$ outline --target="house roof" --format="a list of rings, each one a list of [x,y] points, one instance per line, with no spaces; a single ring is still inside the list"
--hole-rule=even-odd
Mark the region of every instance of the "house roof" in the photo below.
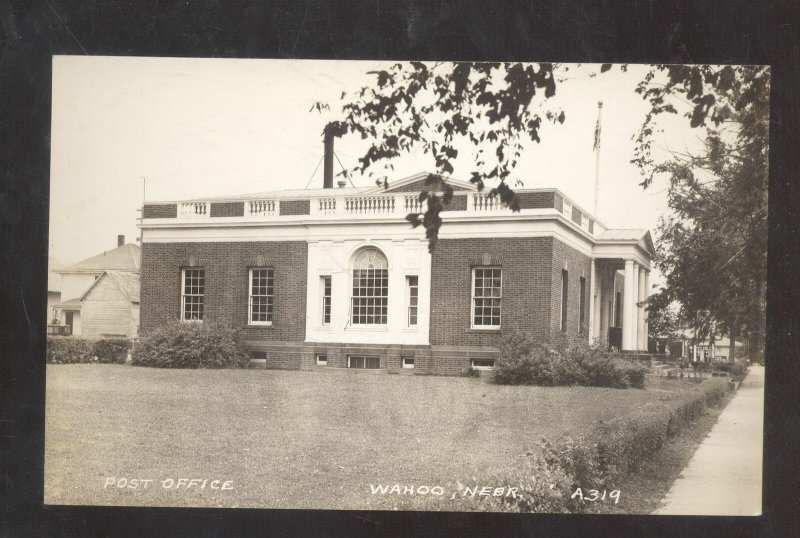
[[[60,274],[76,272],[100,272],[108,270],[135,271],[139,271],[140,267],[140,247],[135,244],[126,244],[116,248],[86,259],[59,270]]]
[[[64,267],[62,263],[51,255],[48,259],[48,283],[47,288],[48,292],[60,292],[61,288],[61,276],[58,270]]]
[[[81,300],[76,298],[77,299],[72,299],[65,301],[60,302],[53,305],[53,307],[65,310],[81,310],[82,306]]]
[[[82,301],[102,279],[106,278],[113,282],[131,302],[138,303],[140,295],[139,277],[138,273],[127,271],[107,270],[83,293],[79,300]]]

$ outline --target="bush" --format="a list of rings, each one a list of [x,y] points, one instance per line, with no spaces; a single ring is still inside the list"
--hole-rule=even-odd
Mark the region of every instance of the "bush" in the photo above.
[[[52,364],[106,363],[124,364],[127,358],[127,354],[130,347],[130,341],[126,339],[93,339],[74,336],[47,336],[47,344],[46,362]]]
[[[95,362],[95,341],[90,339],[73,336],[48,336],[46,343],[46,362],[50,364],[74,364]]]
[[[615,358],[603,353],[601,349],[583,344],[570,345],[564,339],[553,344],[533,342],[528,336],[512,333],[501,346],[500,356],[495,365],[493,381],[499,384],[532,385],[554,386],[559,385],[581,385],[620,388],[636,387],[643,388],[647,369],[644,365],[621,359]]]
[[[127,359],[128,352],[131,346],[130,340],[124,339],[101,339],[94,342],[94,353],[100,363],[107,363],[124,364]]]
[[[166,368],[186,368],[190,369],[207,368],[213,369],[226,368],[241,368],[247,365],[248,357],[240,331],[221,324],[205,321],[201,323],[190,323],[175,321],[165,325],[146,337],[141,337],[133,352],[132,361],[133,365]]]
[[[711,406],[722,400],[727,392],[727,383],[722,379],[710,379],[683,392],[669,394],[660,401],[618,419],[603,423],[581,436],[563,436],[554,441],[541,440],[538,451],[514,467],[490,470],[481,477],[475,477],[464,483],[458,481],[456,497],[409,497],[401,499],[397,505],[405,509],[463,511],[548,512],[576,513],[585,511],[591,503],[573,495],[578,487],[587,495],[589,489],[616,489],[616,483],[628,473],[637,469],[664,445],[666,441]],[[518,494],[502,497],[465,495],[470,483],[482,485],[506,485],[517,488]]]

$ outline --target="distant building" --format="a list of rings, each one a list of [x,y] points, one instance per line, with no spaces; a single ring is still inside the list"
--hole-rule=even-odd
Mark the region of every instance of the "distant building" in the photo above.
[[[64,266],[60,261],[52,257],[48,257],[48,264],[47,301],[47,320],[49,324],[55,315],[54,306],[61,301],[61,276],[58,271]]]
[[[54,333],[59,332],[80,336],[105,337],[133,337],[138,335],[139,313],[139,291],[140,247],[134,244],[124,244],[124,236],[118,236],[118,247],[59,270],[61,281],[61,300],[53,308],[58,326],[69,328],[63,331],[49,330]]]
[[[670,345],[670,354],[680,358],[702,362],[709,362],[713,360],[728,360],[730,348],[730,337],[721,335],[714,335],[713,338],[707,337],[701,340],[694,341],[694,332],[690,329],[683,329],[678,331],[678,337]],[[736,349],[743,349],[743,343],[736,339],[735,344]]]

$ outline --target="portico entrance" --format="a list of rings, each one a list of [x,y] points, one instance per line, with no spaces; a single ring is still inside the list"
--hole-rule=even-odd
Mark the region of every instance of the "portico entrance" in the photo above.
[[[600,343],[624,352],[639,352],[646,353],[648,348],[648,327],[644,302],[649,296],[649,285],[650,260],[653,254],[653,246],[648,232],[641,230],[615,230],[615,237],[600,237],[595,248],[595,255],[592,261],[592,289],[590,310],[592,314],[590,322],[590,343]]]

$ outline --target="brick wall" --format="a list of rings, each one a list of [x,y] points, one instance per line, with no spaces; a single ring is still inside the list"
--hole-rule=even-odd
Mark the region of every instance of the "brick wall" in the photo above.
[[[554,193],[554,208],[558,210],[559,211],[563,212],[563,197],[556,193]]]
[[[210,217],[240,217],[244,215],[244,202],[212,202],[210,205]]]
[[[177,218],[177,204],[145,204],[143,210],[143,218]]]
[[[517,196],[520,203],[520,209],[528,209],[551,208],[555,207],[555,192],[533,192],[531,193],[518,193]]]
[[[310,215],[310,200],[281,200],[279,204],[279,211],[280,215]]]
[[[582,219],[582,214],[580,210],[573,206],[572,211],[571,218],[573,222],[579,225],[581,225]]]
[[[305,338],[305,308],[306,296],[307,246],[305,242],[251,242],[211,243],[145,243],[142,248],[141,285],[141,333],[145,334],[167,321],[180,317],[181,267],[192,265],[205,268],[205,319],[229,323],[237,327],[244,327],[246,338],[250,340],[285,341],[302,342]],[[247,326],[248,314],[248,267],[257,265],[274,267],[274,318],[272,326]]]
[[[552,269],[553,273],[552,294],[552,322],[551,327],[554,335],[560,331],[561,311],[561,297],[562,289],[561,278],[562,270],[566,268],[568,272],[568,281],[567,336],[571,341],[583,334],[588,334],[589,307],[591,261],[590,257],[581,253],[557,239],[553,239]],[[584,324],[580,327],[580,311],[579,307],[580,293],[580,280],[581,276],[586,280],[584,303]]]
[[[513,329],[523,330],[545,340],[549,334],[552,298],[553,262],[552,258],[553,238],[542,237],[538,238],[523,238],[439,239],[432,256],[432,277],[430,343],[435,346],[498,346],[503,333]],[[472,267],[485,255],[489,264],[502,266],[503,293],[501,330],[497,331],[471,330],[471,305]]]

